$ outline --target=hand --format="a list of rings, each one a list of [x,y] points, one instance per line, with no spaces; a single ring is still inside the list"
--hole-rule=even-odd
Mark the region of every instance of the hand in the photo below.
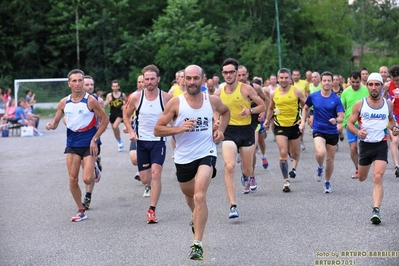
[[[46,125],[46,129],[49,130],[53,129],[53,124],[50,122],[49,121]]]
[[[365,128],[361,128],[358,132],[358,134],[357,134],[360,139],[365,139],[367,136],[367,130]]]
[[[214,132],[219,129],[220,121],[218,120],[213,123],[213,129],[212,127],[213,132]]]
[[[259,122],[263,121],[265,117],[265,113],[263,112],[261,112],[258,116],[258,120]]]
[[[299,131],[303,134],[304,133],[304,129],[305,125],[304,123],[300,123],[299,126]]]
[[[224,135],[220,130],[216,130],[213,134],[213,138],[214,142],[216,142],[224,140]]]
[[[133,133],[130,133],[129,139],[132,141],[137,141],[138,139],[138,137],[136,133],[135,132],[131,132]]]
[[[399,127],[397,126],[393,126],[392,131],[392,133],[394,136],[398,136],[399,134]]]
[[[197,120],[192,118],[190,119],[189,119],[185,121],[184,122],[180,127],[181,131],[180,129],[181,134],[182,132],[191,131],[195,129],[196,127],[196,122]]]
[[[337,122],[336,118],[330,118],[329,121],[331,124],[336,125],[337,123]]]
[[[241,113],[240,111],[239,114],[242,118],[244,118],[250,115],[251,113],[250,114],[250,109],[245,108],[243,105],[241,105],[242,109]]]
[[[263,125],[266,130],[269,130],[269,122],[270,121],[266,120],[264,121],[264,125]]]

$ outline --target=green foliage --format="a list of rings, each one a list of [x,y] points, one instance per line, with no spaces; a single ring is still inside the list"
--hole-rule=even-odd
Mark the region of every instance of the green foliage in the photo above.
[[[199,64],[209,76],[220,71],[220,65],[226,57],[233,57],[246,66],[251,74],[266,76],[277,72],[278,66],[275,1],[251,0],[222,1],[218,0],[154,0],[150,1],[130,0],[100,0],[96,1],[78,0],[21,1],[17,0],[5,0],[0,2],[0,86],[12,86],[14,79],[65,77],[71,69],[79,67],[96,79],[96,86],[109,91],[112,79],[120,80],[122,91],[128,93],[136,88],[136,79],[143,67],[149,64],[156,64],[161,70],[161,88],[168,89],[176,71],[190,64]],[[399,60],[397,45],[399,38],[399,8],[393,6],[394,0],[355,0],[351,6],[347,0],[326,1],[314,0],[287,0],[278,2],[281,37],[282,62],[284,67],[321,71],[328,70],[343,74],[347,73],[354,67],[350,61],[353,47],[360,48],[362,64],[372,68],[379,64],[389,65]],[[370,51],[377,56],[369,55]]]
[[[197,0],[168,0],[168,5],[165,10],[165,14],[158,17],[146,39],[150,41],[151,48],[154,48],[155,53],[154,60],[155,64],[164,70],[163,76],[168,80],[172,80],[176,71],[185,67],[190,64],[196,64],[201,66],[205,66],[214,64],[214,55],[219,51],[218,44],[220,40],[215,27],[210,24],[205,24],[204,20],[198,16],[199,11],[198,7]],[[163,86],[170,87],[168,83],[164,83]]]

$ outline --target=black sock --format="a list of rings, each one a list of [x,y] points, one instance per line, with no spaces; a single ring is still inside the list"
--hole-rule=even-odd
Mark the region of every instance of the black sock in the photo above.
[[[148,208],[152,210],[155,211],[156,207],[154,206],[151,206]]]
[[[230,208],[235,207],[237,207],[236,204],[232,204]]]
[[[93,193],[89,192],[86,192],[85,198],[86,197],[91,199],[91,194]]]

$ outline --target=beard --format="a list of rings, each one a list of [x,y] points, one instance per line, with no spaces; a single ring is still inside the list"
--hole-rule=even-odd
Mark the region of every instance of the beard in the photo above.
[[[186,89],[187,93],[191,95],[195,95],[201,92],[201,87],[197,86],[195,86],[187,87],[186,85]]]

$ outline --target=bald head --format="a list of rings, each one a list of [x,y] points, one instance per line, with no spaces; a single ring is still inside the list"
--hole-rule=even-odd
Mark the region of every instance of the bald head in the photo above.
[[[137,90],[139,90],[139,91],[144,89],[144,79],[143,75],[139,75],[141,76],[138,76],[137,81]]]
[[[185,80],[186,88],[187,92],[191,95],[195,95],[201,92],[201,88],[203,80],[204,74],[203,69],[197,65],[189,65],[189,66],[185,68],[184,72],[185,76]]]
[[[382,76],[384,84],[386,82],[389,76],[388,67],[384,66],[381,66],[379,69],[379,74]]]

